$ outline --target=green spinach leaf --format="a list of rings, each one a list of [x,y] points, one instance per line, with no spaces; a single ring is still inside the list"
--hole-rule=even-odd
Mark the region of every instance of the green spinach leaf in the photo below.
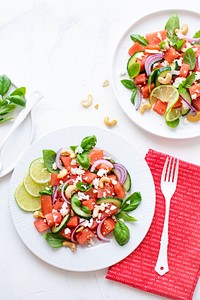
[[[141,203],[142,199],[140,192],[135,192],[128,197],[128,198],[123,201],[121,208],[122,211],[127,211],[125,212],[131,211],[137,208],[140,203]]]
[[[42,236],[46,239],[46,240],[49,246],[53,248],[59,248],[63,246],[63,242],[65,241],[65,238],[62,236],[58,234],[52,233],[47,233]]]
[[[135,104],[135,99],[137,94],[138,88],[137,87],[133,89],[132,92],[130,100],[133,105]]]
[[[129,215],[123,211],[120,211],[116,216],[116,218],[120,220],[121,219],[122,219],[126,222],[132,222],[137,221],[137,219]]]
[[[123,245],[127,244],[130,238],[130,232],[128,227],[122,222],[118,220],[115,225],[114,230],[114,235],[115,239],[119,245],[123,246]]]
[[[165,26],[165,30],[167,30],[167,34],[169,39],[170,39],[174,36],[175,32],[175,29],[179,29],[180,27],[180,23],[179,18],[177,14],[173,14],[168,20]]]
[[[92,186],[92,184],[88,184],[84,182],[78,182],[76,185],[77,189],[82,192],[85,192],[91,190]]]
[[[26,92],[26,88],[25,87],[21,87],[16,89],[10,94],[10,96],[17,95],[22,97],[25,96]]]
[[[199,30],[194,34],[193,38],[200,38],[200,30]]]
[[[94,146],[95,148],[95,146],[97,142],[96,136],[94,135],[90,136],[88,136],[83,139],[80,146],[81,146],[82,149],[87,152],[91,151]]]
[[[178,88],[179,94],[185,93],[187,91],[186,89],[190,88],[190,87],[193,83],[195,80],[195,72],[191,73],[182,83],[181,82]]]
[[[77,154],[77,160],[79,164],[80,164],[83,169],[88,170],[88,169],[90,165],[90,159],[88,155],[86,154],[88,153],[84,153],[84,152],[80,154]]]
[[[1,75],[0,78],[0,95],[3,96],[6,94],[9,89],[11,84],[11,80],[4,74],[5,75]]]
[[[43,155],[44,164],[47,169],[50,173],[56,173],[60,170],[56,169],[58,170],[53,169],[53,165],[55,162],[56,156],[56,152],[50,149],[45,149],[42,151]]]
[[[15,105],[11,103],[11,104],[4,105],[0,107],[0,115],[4,115],[13,111],[16,107],[16,105]]]
[[[7,96],[6,99],[13,103],[14,103],[20,106],[25,107],[26,105],[26,99],[25,101],[24,97],[17,95],[9,95],[11,96]]]
[[[41,195],[53,195],[53,187],[49,187],[48,189],[45,189],[39,192]]]
[[[140,71],[140,64],[138,63],[134,63],[130,65],[127,70],[128,72],[129,77],[132,78],[136,77],[139,73]]]

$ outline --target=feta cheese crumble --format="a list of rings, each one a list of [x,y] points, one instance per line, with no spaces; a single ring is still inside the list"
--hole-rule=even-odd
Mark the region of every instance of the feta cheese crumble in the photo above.
[[[81,154],[83,152],[83,148],[80,146],[78,146],[75,150],[75,154]]]

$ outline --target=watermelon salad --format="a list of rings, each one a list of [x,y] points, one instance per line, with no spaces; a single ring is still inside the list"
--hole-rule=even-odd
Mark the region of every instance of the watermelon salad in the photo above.
[[[137,221],[129,212],[137,208],[141,201],[141,196],[140,192],[130,193],[131,189],[131,177],[126,167],[115,161],[103,150],[95,147],[97,142],[96,136],[86,136],[78,146],[72,146],[55,151],[51,149],[45,149],[42,151],[43,155],[32,162],[29,169],[29,181],[25,176],[23,191],[32,194],[34,184],[34,192],[39,185],[38,194],[35,199],[29,200],[29,208],[30,206],[30,201],[39,200],[39,209],[26,209],[32,211],[34,216],[33,225],[38,232],[43,235],[50,247],[57,248],[64,246],[68,247],[73,251],[77,250],[77,246],[93,246],[97,241],[104,242],[109,242],[113,237],[120,246],[125,245],[129,240],[130,236],[130,232],[126,222],[132,222]],[[16,189],[15,197],[18,204],[22,209],[26,210],[24,205],[20,204],[22,184]],[[30,179],[33,183],[30,190]]]
[[[200,29],[195,33],[190,33],[188,24],[182,24],[180,27],[180,21],[177,14],[172,14],[168,20],[163,30],[155,31],[157,32],[148,33],[144,36],[134,33],[129,36],[133,42],[128,51],[129,57],[127,64],[127,72],[130,78],[121,80],[122,84],[128,89],[132,90],[131,97],[131,101],[137,111],[143,114],[149,111],[153,111],[164,118],[167,125],[173,128],[178,127],[181,118],[186,125],[189,122],[196,122],[200,120]]]

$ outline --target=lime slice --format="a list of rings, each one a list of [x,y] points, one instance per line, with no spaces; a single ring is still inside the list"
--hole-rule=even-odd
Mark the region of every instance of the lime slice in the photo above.
[[[171,109],[176,102],[178,101],[179,97],[179,93],[178,91],[174,86],[170,85],[160,85],[162,86],[158,86],[153,89],[150,95],[150,103],[153,103],[158,99],[164,102],[167,102],[168,104],[167,111]]]
[[[25,176],[23,181],[24,185],[24,186],[26,190],[31,196],[35,197],[39,197],[40,195],[40,191],[44,190],[47,185],[48,184],[39,184],[35,182],[32,178],[28,172]]]
[[[33,180],[37,183],[41,184],[48,183],[50,180],[51,175],[50,174],[44,164],[43,158],[39,158],[35,160],[31,163],[29,170],[29,173]]]
[[[41,202],[40,197],[34,197],[29,194],[26,190],[23,183],[22,183],[20,184],[19,184],[15,191],[15,199],[19,207],[25,211],[35,211],[40,209],[41,207]]]
[[[170,109],[166,112],[165,116],[165,120],[169,122],[172,122],[179,118],[181,114],[180,110],[176,109]]]

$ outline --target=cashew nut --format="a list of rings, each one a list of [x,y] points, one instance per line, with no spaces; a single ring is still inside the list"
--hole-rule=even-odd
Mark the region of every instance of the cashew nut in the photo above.
[[[165,77],[158,77],[158,79],[159,83],[164,84],[169,84],[170,83],[172,78],[172,74],[171,73],[167,73]]]
[[[200,112],[198,112],[194,115],[189,115],[187,116],[187,120],[190,122],[196,122],[200,121]]]
[[[83,106],[87,108],[88,107],[92,104],[93,101],[93,97],[90,93],[87,97],[87,99],[82,100],[81,103]]]
[[[182,33],[180,34],[186,35],[188,32],[188,25],[187,24],[183,24],[181,27],[181,29],[176,29],[175,31],[176,35],[178,33]]]
[[[63,148],[65,149],[62,149],[60,153],[62,154],[60,155],[66,156],[70,156],[71,159],[72,157],[72,159],[76,157],[76,155],[73,150],[68,148]]]
[[[113,119],[114,120],[110,120],[108,116],[104,118],[104,122],[106,126],[107,125],[109,127],[115,126],[117,124],[117,120]]]
[[[110,86],[109,85],[109,81],[107,80],[105,80],[102,85],[104,87]]]
[[[143,114],[144,114],[145,110],[150,110],[152,108],[152,104],[148,102],[143,103],[140,107],[140,113]]]
[[[76,250],[76,244],[68,241],[64,241],[63,244],[63,246],[68,247],[69,247],[72,252],[75,252]]]
[[[69,199],[71,198],[72,194],[74,194],[77,190],[76,186],[74,185],[70,185],[66,188],[65,192],[65,196]]]
[[[103,188],[104,187],[104,183],[110,183],[110,178],[106,177],[102,177],[99,181],[98,185],[99,185],[100,188]]]
[[[57,178],[61,179],[61,178],[65,177],[68,173],[67,169],[63,168],[62,171],[61,169],[57,176]]]
[[[33,214],[34,217],[37,218],[45,218],[45,217],[42,213],[41,211],[35,211]]]

